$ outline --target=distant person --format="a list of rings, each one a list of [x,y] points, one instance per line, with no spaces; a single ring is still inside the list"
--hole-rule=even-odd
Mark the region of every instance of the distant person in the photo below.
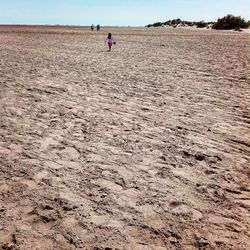
[[[91,28],[92,33],[94,30],[94,25],[92,23]]]
[[[109,48],[109,52],[110,52],[113,44],[115,44],[117,43],[113,40],[112,35],[113,34],[109,33],[107,39],[106,37],[105,44],[106,42]]]
[[[99,32],[101,27],[100,26],[98,23],[97,28],[98,33]]]

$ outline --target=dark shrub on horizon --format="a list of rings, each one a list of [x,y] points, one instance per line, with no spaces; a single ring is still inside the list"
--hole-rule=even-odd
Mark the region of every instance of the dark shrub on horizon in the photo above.
[[[163,23],[165,25],[171,25],[171,20],[169,20]]]
[[[203,28],[207,27],[207,23],[203,22],[205,21],[201,21],[196,23],[198,29],[199,28]]]
[[[179,19],[173,19],[171,22],[172,25],[177,25],[183,22],[182,21],[182,20],[178,18]]]
[[[194,26],[194,22],[189,21],[185,21],[185,24],[189,26]]]
[[[196,26],[198,28],[203,28],[205,27],[209,28],[209,26],[214,24],[214,22],[209,22],[199,21],[201,22],[187,21],[182,20],[179,18],[177,19],[170,20],[163,22],[157,22],[153,24],[149,24],[144,27],[146,27],[150,28],[151,27],[157,27],[166,26],[170,26],[175,28],[179,26],[189,26],[191,27]]]
[[[147,28],[154,27],[162,27],[163,25],[163,23],[159,22],[155,22],[157,23],[151,24],[146,25]]]
[[[224,18],[219,18],[216,23],[211,27],[214,29],[223,29],[228,30],[233,29],[248,28],[248,24],[245,19],[239,16],[234,16],[230,14],[229,15],[222,17]]]

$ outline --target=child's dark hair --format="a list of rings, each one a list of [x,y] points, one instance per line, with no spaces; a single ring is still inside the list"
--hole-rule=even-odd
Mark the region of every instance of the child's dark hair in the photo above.
[[[112,35],[110,32],[108,35],[108,39],[111,39]]]

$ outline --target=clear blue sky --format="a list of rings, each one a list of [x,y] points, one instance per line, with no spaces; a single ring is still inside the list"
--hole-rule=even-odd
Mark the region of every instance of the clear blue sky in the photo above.
[[[100,23],[102,25],[133,25],[138,26],[160,21],[164,21],[169,19],[180,18],[184,20],[197,21],[203,20],[206,21],[212,21],[227,14],[240,15],[247,19],[250,19],[250,0],[160,0],[0,0],[0,24],[57,24],[80,25],[87,25]]]

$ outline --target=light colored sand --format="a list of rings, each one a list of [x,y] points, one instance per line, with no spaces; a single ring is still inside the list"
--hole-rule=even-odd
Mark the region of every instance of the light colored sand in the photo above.
[[[106,52],[104,41],[108,30],[93,34],[88,30],[66,28],[0,27],[0,235],[0,249],[157,249],[181,249],[185,250],[206,249],[247,249],[247,222],[249,207],[248,170],[249,144],[248,137],[249,115],[247,111],[247,57],[248,35],[240,33],[177,29],[111,29],[117,44],[111,53]]]

